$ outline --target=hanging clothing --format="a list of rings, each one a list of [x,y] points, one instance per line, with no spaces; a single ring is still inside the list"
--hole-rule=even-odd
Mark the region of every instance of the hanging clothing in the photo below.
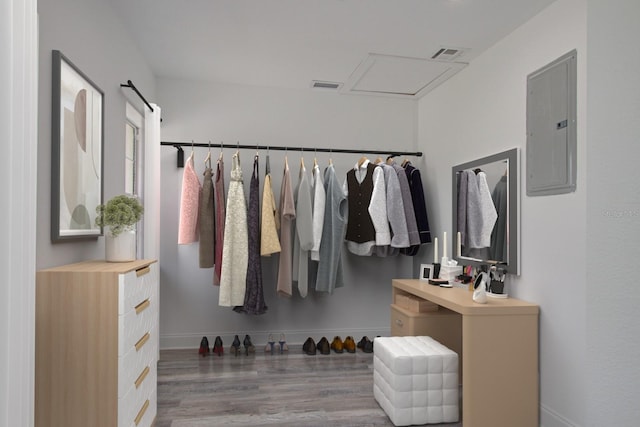
[[[420,237],[420,244],[404,249],[402,253],[411,256],[417,255],[421,244],[431,242],[431,237],[425,200],[420,171],[414,167],[407,161],[404,165],[405,172],[409,183],[417,226]]]
[[[508,257],[507,234],[507,207],[508,202],[507,185],[507,176],[503,175],[496,185],[491,195],[498,215],[496,222],[491,235],[490,259],[500,261],[509,261]]]
[[[198,241],[198,218],[199,200],[201,189],[199,179],[195,171],[194,164],[193,151],[185,163],[181,193],[178,238],[178,244],[190,244]]]
[[[280,238],[281,250],[279,260],[277,287],[277,292],[279,296],[292,297],[292,222],[296,216],[294,199],[290,176],[289,167],[285,157],[284,173],[282,181],[280,199],[280,225]]]
[[[457,229],[460,234],[461,245],[466,246],[466,231],[467,213],[466,208],[467,208],[468,178],[467,174],[472,173],[468,171],[464,170],[458,173],[456,177],[457,179]]]
[[[261,225],[260,248],[260,252],[261,256],[267,256],[281,251],[281,247],[278,235],[279,215],[272,188],[271,178],[269,164],[269,157],[267,154],[266,159],[266,171],[263,189]]]
[[[246,277],[246,289],[243,307],[238,307],[234,310],[244,313],[256,315],[263,314],[267,311],[267,307],[264,298],[261,263],[260,256],[260,219],[258,163],[259,158],[256,154],[254,158],[253,173],[251,178],[250,187],[249,204],[247,220],[248,230],[248,261]]]
[[[390,164],[396,172],[400,186],[401,193],[405,215],[410,246],[416,245],[420,245],[420,236],[417,225],[413,204],[413,200],[411,194],[411,190],[405,170],[399,165],[392,160]]]
[[[225,205],[225,201],[224,164],[222,154],[221,154],[217,161],[214,188],[215,225],[215,243],[214,250],[215,254],[214,261],[214,285],[219,285],[221,277],[222,259],[224,240],[226,214]]]
[[[382,168],[384,175],[385,183],[387,215],[392,234],[390,246],[380,246],[376,247],[377,253],[379,248],[404,248],[410,246],[409,238],[404,208],[404,203],[402,197],[399,180],[393,167],[382,162],[377,165]],[[397,254],[397,251],[390,250],[389,254]]]
[[[468,173],[467,214],[467,245],[469,249],[480,248],[487,248],[491,245],[490,237],[498,215],[493,202],[486,178],[486,173],[481,171],[476,174],[472,173]]]
[[[301,297],[306,297],[308,292],[309,272],[309,252],[313,246],[313,230],[311,189],[304,164],[301,160],[298,185],[295,194],[296,211],[295,226],[294,250],[293,281],[297,283],[299,292]]]
[[[428,243],[432,241],[431,237],[424,193],[420,171],[409,162],[407,162],[404,167],[411,191],[417,225],[421,243]]]
[[[199,201],[199,268],[209,268],[214,267],[215,256],[215,223],[214,200],[214,192],[211,167],[209,162],[205,169],[201,195]]]
[[[323,229],[325,208],[325,202],[326,198],[324,186],[320,169],[316,162],[313,169],[313,184],[312,188],[313,200],[312,222],[313,232],[313,244],[310,256],[312,260],[319,261],[319,253]]]
[[[232,169],[230,175],[230,182],[227,200],[226,216],[225,221],[224,247],[222,259],[221,280],[220,284],[219,301],[219,306],[243,306],[245,297],[248,260],[248,240],[246,199],[244,193],[242,172],[237,151],[232,158]]]
[[[342,251],[346,219],[345,215],[347,207],[346,196],[338,181],[333,165],[331,164],[325,169],[324,178],[324,187],[326,198],[324,218],[320,248],[320,257],[315,288],[317,292],[325,292],[332,294],[336,288],[344,287],[342,265]]]
[[[391,240],[386,208],[386,197],[384,179],[384,174],[381,168],[372,164],[369,160],[356,163],[353,169],[348,172],[343,187],[344,192],[348,202],[348,216],[346,236],[348,250],[355,255],[368,256],[373,254],[374,245],[380,246],[389,245]]]

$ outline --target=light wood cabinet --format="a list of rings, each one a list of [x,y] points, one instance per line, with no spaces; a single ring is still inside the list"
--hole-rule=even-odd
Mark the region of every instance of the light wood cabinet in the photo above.
[[[124,263],[109,263],[102,261],[90,261],[38,271],[36,277],[36,366],[35,427],[77,427],[151,426],[155,418],[157,396],[158,322],[159,309],[158,264],[152,260],[138,260]]]

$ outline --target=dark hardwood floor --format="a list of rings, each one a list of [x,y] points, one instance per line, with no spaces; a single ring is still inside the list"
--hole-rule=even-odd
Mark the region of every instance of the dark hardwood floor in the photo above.
[[[162,350],[158,368],[158,412],[155,427],[218,426],[389,426],[393,425],[373,397],[373,355],[363,353],[360,349],[354,354],[348,353],[310,356],[303,354],[301,346],[293,346],[284,354],[265,353],[263,347],[257,348],[254,354],[235,356],[229,353],[229,346],[225,344],[225,352],[223,356],[210,355],[206,357],[199,356],[197,348],[189,350]],[[462,424],[455,423],[442,426],[454,427]]]

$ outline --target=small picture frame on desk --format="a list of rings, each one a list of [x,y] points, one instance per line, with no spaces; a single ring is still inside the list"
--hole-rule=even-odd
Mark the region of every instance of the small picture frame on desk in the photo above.
[[[419,280],[428,281],[434,278],[434,266],[431,264],[421,264],[419,275]]]

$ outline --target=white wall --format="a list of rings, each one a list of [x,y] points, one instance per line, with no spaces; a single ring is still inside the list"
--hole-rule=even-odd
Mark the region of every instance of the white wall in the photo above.
[[[587,123],[588,141],[587,166],[589,171],[587,184],[589,189],[586,208],[587,230],[587,261],[589,268],[586,291],[587,321],[586,375],[587,379],[586,424],[592,426],[625,426],[638,425],[640,410],[638,403],[640,397],[638,359],[640,352],[640,323],[637,315],[640,304],[640,288],[637,284],[637,256],[640,239],[640,187],[637,170],[640,153],[640,83],[638,77],[640,66],[640,53],[637,42],[640,38],[640,2],[633,0],[596,1],[588,0],[587,36],[589,52],[588,63],[588,94]]]
[[[0,164],[0,197],[5,204],[0,212],[0,223],[4,225],[3,237],[0,243],[0,327],[0,341],[4,344],[0,349],[0,426],[6,427],[34,425],[34,387],[35,283],[36,204],[37,102],[38,59],[37,52],[37,13],[35,0],[11,0],[0,3],[0,55],[3,59],[0,65],[0,137],[4,149]]]
[[[513,296],[540,304],[541,423],[544,427],[585,425],[585,333],[586,229],[587,168],[586,155],[586,2],[581,0],[559,0],[495,45],[452,79],[422,99],[419,105],[419,131],[420,147],[424,149],[428,165],[426,177],[434,202],[438,207],[433,219],[435,226],[451,230],[451,166],[515,147],[520,149],[521,205],[521,276],[509,276],[508,291]],[[545,197],[527,197],[525,189],[526,105],[526,81],[527,75],[573,49],[577,49],[578,65],[577,116],[578,128],[577,191],[570,194]],[[496,355],[498,368],[500,359],[509,355]]]
[[[104,259],[104,239],[60,243],[52,244],[50,239],[51,185],[51,50],[59,50],[91,79],[104,93],[104,200],[124,192],[124,146],[125,100],[129,99],[142,110],[142,102],[128,89],[121,89],[120,84],[130,79],[150,101],[155,99],[155,79],[124,28],[120,19],[112,9],[108,2],[98,0],[78,1],[70,0],[38,1],[39,24],[39,141],[38,160],[37,269],[89,259]]]
[[[303,300],[295,290],[292,300],[276,296],[275,287],[278,255],[262,260],[265,297],[269,312],[260,316],[241,315],[218,305],[218,288],[212,285],[213,269],[198,269],[198,244],[178,247],[177,240],[179,201],[183,170],[176,167],[176,150],[172,147],[162,147],[161,276],[161,347],[197,347],[201,336],[207,335],[211,343],[216,335],[221,335],[227,347],[235,334],[250,334],[255,343],[265,343],[269,333],[285,333],[289,342],[302,343],[310,334],[316,341],[324,335],[330,340],[336,335],[358,337],[389,333],[390,282],[393,277],[414,277],[413,258],[401,257],[385,259],[343,255],[345,286],[330,296],[312,293]],[[213,142],[213,159],[218,157],[220,141],[231,147],[224,149],[227,189],[234,144],[309,147],[303,155],[309,174],[315,156],[323,169],[328,163],[329,153],[312,153],[313,147],[415,151],[417,139],[417,104],[413,101],[340,95],[309,90],[291,90],[158,79],[158,100],[163,109],[162,141]],[[274,194],[278,204],[285,152],[270,150]],[[332,154],[332,158],[340,180],[359,158],[360,154]],[[246,198],[255,150],[242,150],[240,154],[243,168]],[[300,153],[288,151],[293,186],[297,185]],[[196,148],[195,162],[197,173],[202,176],[207,148]],[[260,163],[260,188],[262,192],[266,152],[262,151]],[[185,148],[185,159],[191,150]]]

